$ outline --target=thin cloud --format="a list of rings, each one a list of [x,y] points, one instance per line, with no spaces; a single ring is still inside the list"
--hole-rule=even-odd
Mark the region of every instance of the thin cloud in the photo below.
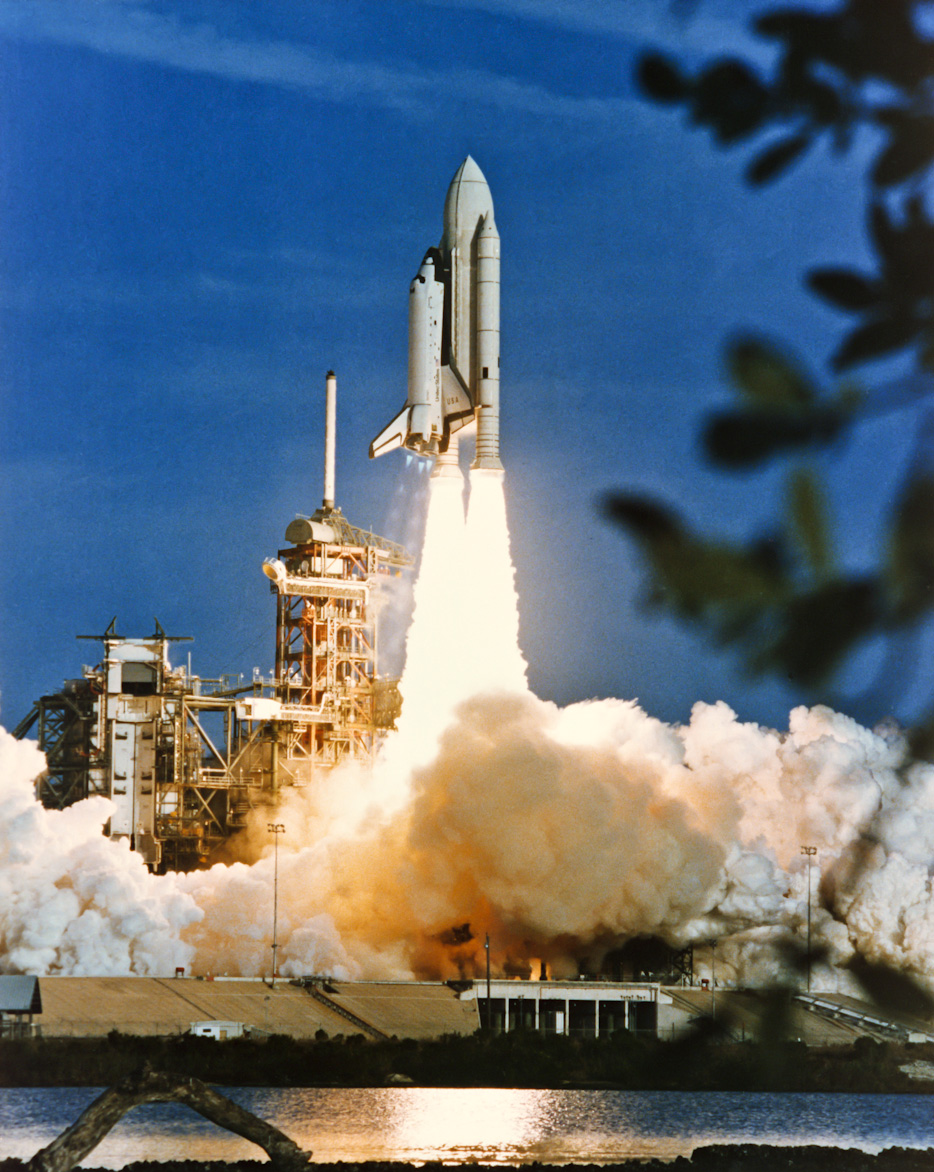
[[[592,123],[615,123],[631,103],[621,99],[581,98],[557,94],[543,87],[476,70],[427,71],[413,67],[341,59],[308,45],[282,40],[245,40],[226,35],[211,23],[186,21],[177,15],[158,13],[144,4],[122,0],[98,0],[78,5],[72,0],[0,0],[0,36],[33,41],[52,41],[189,72],[216,76],[236,81],[298,89],[322,101],[343,104],[368,104],[422,115],[442,102],[494,108],[516,114]]]
[[[642,38],[659,30],[664,23],[665,5],[655,0],[648,6],[637,1],[622,4],[615,0],[540,0],[427,0],[432,7],[471,10],[507,18],[525,20],[579,32],[609,35],[619,39]]]
[[[683,52],[712,53],[743,51],[763,58],[767,55],[761,43],[745,30],[757,7],[765,7],[766,0],[754,4],[747,0],[697,0],[679,5],[676,0],[580,0],[419,0],[437,8],[481,12],[493,16],[530,22],[574,32],[615,39],[641,46],[649,42],[666,44]]]

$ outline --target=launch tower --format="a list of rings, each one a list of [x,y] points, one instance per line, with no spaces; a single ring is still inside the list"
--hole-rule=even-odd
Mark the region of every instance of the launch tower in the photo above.
[[[282,788],[311,784],[323,772],[348,759],[371,763],[402,705],[396,681],[378,675],[377,615],[386,581],[411,563],[402,547],[350,524],[334,502],[336,379],[328,372],[324,501],[312,516],[293,519],[285,533],[289,545],[262,566],[277,597],[275,669],[271,678],[205,680],[169,663],[169,645],[180,637],[168,636],[157,622],[152,636],[127,638],[116,631],[116,618],[101,636],[85,636],[103,644],[103,659],[57,693],[41,697],[13,732],[20,739],[35,729],[49,766],[36,785],[42,805],[59,810],[89,796],[105,796],[116,805],[105,832],[128,841],[154,871],[189,870],[205,865],[228,838],[245,825],[251,809],[274,807]]]
[[[276,691],[280,705],[278,719],[284,730],[282,771],[290,782],[300,784],[319,767],[330,768],[348,758],[371,760],[383,731],[392,727],[401,702],[394,682],[377,678],[377,634],[375,616],[380,577],[409,564],[402,548],[349,524],[338,508],[321,508],[308,518],[295,518],[286,529],[286,540],[293,543],[263,565],[277,594]]]
[[[330,768],[349,758],[371,762],[384,732],[392,727],[402,703],[394,680],[380,680],[377,670],[377,610],[386,578],[412,563],[401,546],[350,524],[335,503],[336,379],[333,371],[327,372],[324,489],[322,505],[311,517],[297,516],[286,529],[285,538],[290,544],[262,566],[278,596],[275,679],[283,739],[280,746],[280,771],[287,784],[304,784],[319,768]]]

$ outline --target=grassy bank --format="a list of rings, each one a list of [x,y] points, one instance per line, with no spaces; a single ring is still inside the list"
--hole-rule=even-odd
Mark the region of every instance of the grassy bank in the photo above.
[[[679,1043],[664,1043],[620,1033],[605,1039],[578,1039],[520,1032],[499,1036],[456,1036],[433,1041],[368,1041],[358,1036],[303,1042],[282,1036],[221,1042],[196,1037],[140,1038],[114,1033],[104,1039],[3,1039],[0,1043],[0,1086],[112,1085],[146,1062],[157,1068],[223,1085],[318,1086],[377,1086],[398,1081],[430,1086],[609,1087],[637,1089],[880,1092],[934,1092],[934,1083],[909,1079],[898,1067],[920,1059],[934,1063],[934,1045],[901,1046],[860,1039],[853,1046],[819,1050],[792,1042],[768,1046],[693,1038]]]

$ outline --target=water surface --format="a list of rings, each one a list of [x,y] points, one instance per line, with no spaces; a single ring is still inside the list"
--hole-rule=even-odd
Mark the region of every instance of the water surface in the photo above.
[[[891,1146],[934,1148],[934,1102],[922,1095],[769,1094],[395,1087],[389,1088],[224,1088],[224,1093],[285,1132],[322,1162],[381,1160],[516,1165],[535,1161],[551,1163],[610,1163],[632,1158],[676,1158],[705,1143],[821,1144],[875,1152]],[[150,1104],[131,1111],[85,1161],[85,1165],[118,1169],[135,1160],[200,1159],[265,1159],[262,1150],[206,1121],[186,1107],[174,1104]],[[27,1158],[56,1137],[101,1092],[92,1088],[22,1088],[0,1091],[0,1156]]]

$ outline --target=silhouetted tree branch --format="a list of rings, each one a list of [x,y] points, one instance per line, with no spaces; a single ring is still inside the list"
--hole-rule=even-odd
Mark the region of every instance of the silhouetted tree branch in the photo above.
[[[804,272],[804,286],[848,320],[828,360],[828,380],[882,359],[898,359],[904,371],[898,382],[869,389],[848,384],[827,387],[777,340],[741,334],[726,342],[726,374],[736,398],[733,406],[709,414],[701,438],[707,460],[727,473],[754,471],[777,461],[788,465],[784,506],[767,533],[733,544],[701,534],[671,508],[634,492],[615,491],[604,499],[605,514],[624,527],[640,546],[652,577],[648,601],[702,627],[720,643],[736,649],[750,674],[777,674],[813,694],[833,686],[851,653],[872,639],[899,649],[929,621],[934,605],[934,410],[924,403],[934,389],[934,225],[929,204],[934,157],[934,43],[923,22],[924,0],[842,0],[834,10],[776,6],[752,19],[753,31],[778,49],[770,70],[736,57],[715,59],[693,72],[669,55],[647,50],[637,64],[637,81],[648,99],[680,108],[722,148],[750,150],[745,179],[752,187],[775,182],[822,140],[842,156],[858,138],[875,143],[859,197],[866,202],[867,238],[876,260],[868,271],[825,265]],[[871,570],[854,574],[831,538],[834,528],[827,489],[815,457],[834,453],[866,419],[914,398],[920,407],[914,459],[888,508],[887,537]],[[934,701],[912,730],[916,753],[934,757]],[[899,696],[879,685],[865,693],[894,706]]]

